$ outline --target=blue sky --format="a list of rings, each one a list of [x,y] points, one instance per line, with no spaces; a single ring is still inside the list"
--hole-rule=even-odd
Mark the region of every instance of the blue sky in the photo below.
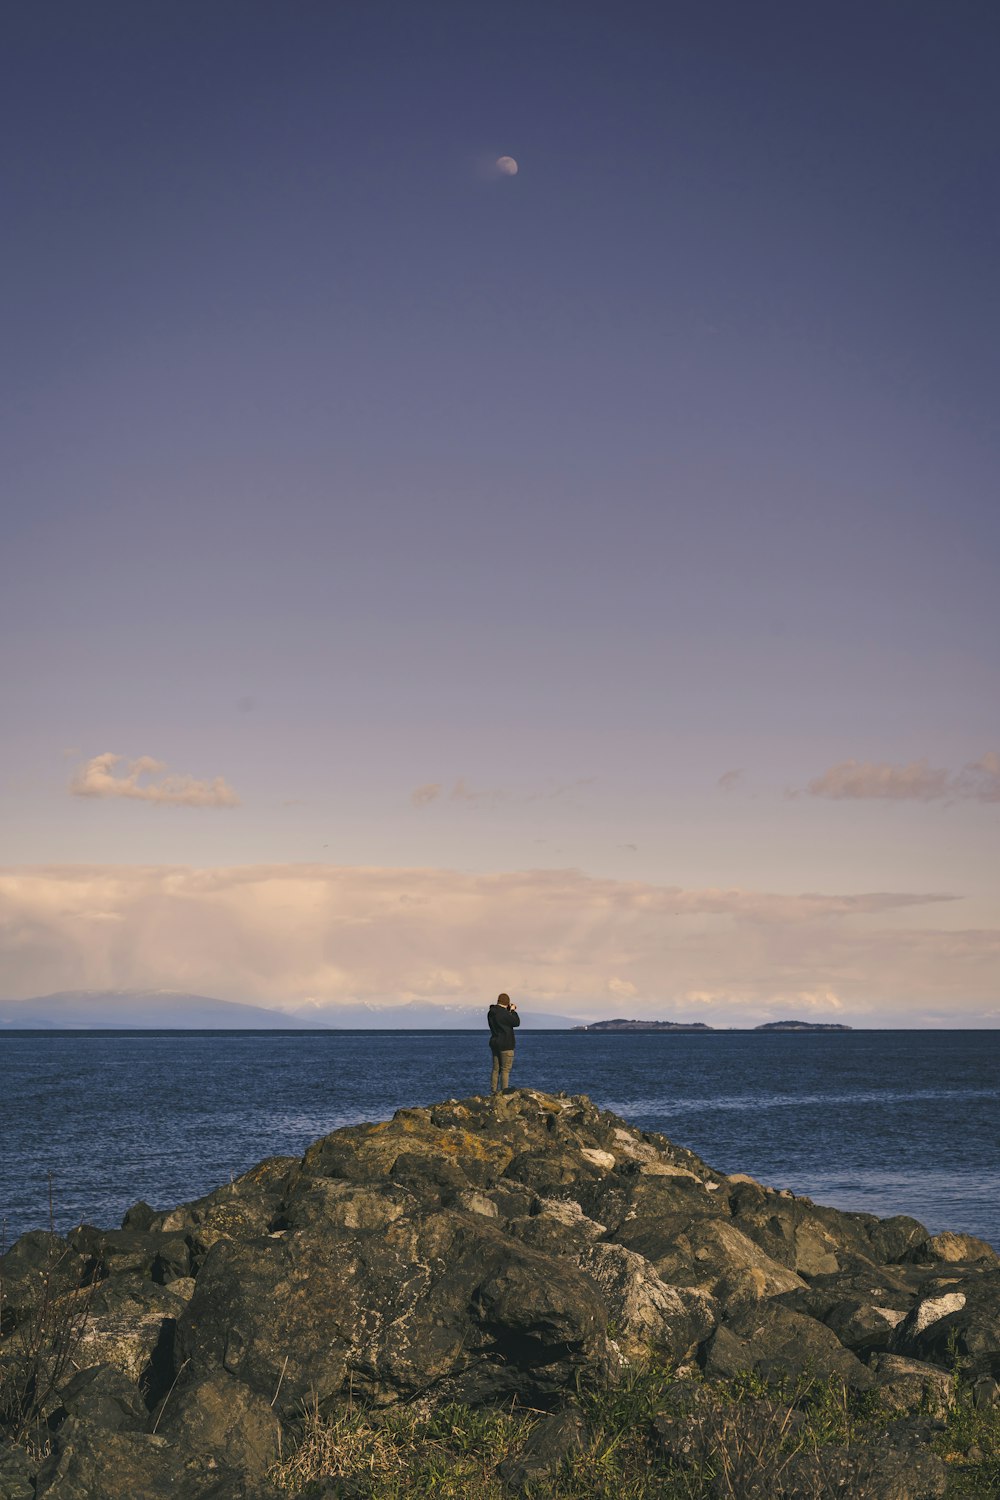
[[[996,1024],[999,979],[998,444],[998,17],[992,4],[529,5],[269,4],[57,5],[41,2],[5,11],[3,322],[5,749],[0,789],[7,993],[91,984],[172,984],[291,1006],[356,998],[474,999],[507,986],[574,1015],[618,1010],[739,1022],[802,1009],[858,1021]],[[273,895],[271,946],[244,970],[206,919],[202,871],[231,886],[234,949]],[[371,881],[425,903],[420,932],[397,930],[373,897]],[[207,926],[197,963],[178,964],[188,928],[162,905],[177,887],[192,931]],[[861,910],[803,905],[815,896],[900,898]]]

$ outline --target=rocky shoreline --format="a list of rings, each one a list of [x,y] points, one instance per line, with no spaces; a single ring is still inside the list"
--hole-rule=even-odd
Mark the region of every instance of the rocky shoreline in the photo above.
[[[277,1493],[278,1465],[304,1412],[430,1410],[450,1405],[530,1408],[536,1421],[523,1452],[500,1463],[499,1481],[512,1490],[545,1476],[588,1441],[579,1392],[612,1389],[637,1368],[667,1368],[693,1392],[681,1416],[664,1411],[651,1437],[666,1465],[682,1464],[706,1393],[740,1378],[786,1392],[831,1379],[891,1416],[877,1461],[868,1454],[863,1485],[843,1445],[815,1458],[808,1483],[800,1464],[773,1494],[918,1499],[946,1494],[950,1471],[930,1439],[959,1393],[979,1411],[995,1408],[1000,1390],[1000,1259],[986,1243],[962,1234],[931,1234],[915,1220],[841,1212],[715,1169],[661,1135],[639,1131],[585,1098],[517,1091],[398,1111],[390,1122],[343,1128],[314,1143],[301,1158],[273,1158],[198,1201],[162,1212],[137,1203],[117,1231],[83,1226],[64,1238],[38,1230],[23,1236],[1,1260],[0,1416],[9,1440],[0,1455],[0,1500],[160,1500],[262,1500]],[[325,1496],[382,1493],[330,1480],[298,1492]]]

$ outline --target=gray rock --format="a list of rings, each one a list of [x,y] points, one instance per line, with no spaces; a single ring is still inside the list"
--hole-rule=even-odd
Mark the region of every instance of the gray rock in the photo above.
[[[191,1254],[187,1241],[182,1234],[129,1229],[102,1230],[84,1224],[69,1237],[71,1247],[92,1258],[97,1275],[103,1277],[134,1273],[146,1279],[164,1283],[191,1275]]]
[[[946,1282],[920,1301],[895,1332],[892,1351],[950,1368],[956,1355],[967,1379],[985,1375],[1000,1377],[1000,1270],[986,1269]]]
[[[35,1492],[35,1475],[37,1466],[23,1449],[14,1447],[0,1448],[0,1500],[34,1500]]]
[[[262,1487],[211,1460],[188,1454],[158,1435],[109,1431],[72,1418],[55,1437],[53,1451],[38,1473],[37,1495],[52,1500],[182,1500],[262,1500]]]
[[[211,1374],[165,1397],[158,1414],[156,1430],[186,1452],[215,1459],[235,1471],[262,1481],[279,1453],[281,1426],[269,1403],[243,1383],[225,1374]]]
[[[918,1263],[925,1263],[982,1265],[995,1268],[1000,1265],[1000,1257],[988,1243],[972,1235],[944,1232],[929,1237],[908,1252],[906,1259]]]
[[[91,1304],[90,1315],[76,1351],[77,1365],[109,1364],[117,1368],[153,1402],[173,1377],[173,1344],[176,1321],[187,1305],[185,1294],[194,1285],[189,1281],[176,1281],[169,1288],[148,1280],[137,1274],[129,1273],[107,1279],[98,1287]]]
[[[881,1220],[875,1219],[868,1224],[866,1231],[873,1261],[881,1265],[899,1263],[911,1257],[914,1252],[930,1238],[927,1228],[911,1217],[900,1215]]]
[[[858,1450],[832,1446],[812,1452],[797,1454],[790,1461],[782,1478],[779,1493],[783,1500],[816,1500],[817,1496],[841,1497],[845,1500],[939,1500],[946,1492],[948,1475],[944,1462],[930,1451],[884,1449]]]
[[[851,1388],[866,1390],[874,1383],[871,1373],[823,1324],[773,1303],[763,1304],[739,1316],[729,1324],[718,1328],[704,1346],[702,1358],[706,1376],[718,1378],[729,1378],[742,1372],[752,1371],[771,1381],[837,1375]]]
[[[892,1410],[914,1413],[922,1411],[939,1418],[944,1418],[954,1401],[953,1382],[948,1373],[933,1365],[901,1356],[882,1353],[874,1356],[870,1367],[874,1373],[876,1390],[884,1406]]]
[[[94,1426],[111,1430],[144,1431],[147,1425],[149,1413],[137,1384],[126,1376],[122,1370],[111,1364],[100,1364],[79,1371],[58,1392],[59,1407],[54,1417],[57,1421],[70,1417],[82,1418]]]
[[[353,1389],[380,1403],[409,1398],[433,1386],[457,1399],[484,1400],[516,1391],[537,1402],[572,1384],[578,1373],[605,1369],[607,1313],[593,1284],[574,1266],[527,1249],[481,1216],[446,1211],[397,1219],[377,1234],[344,1229],[214,1246],[200,1272],[194,1297],[178,1328],[178,1364],[187,1360],[195,1376],[226,1369],[285,1411],[315,1392],[323,1402],[337,1396],[350,1378]]]
[[[514,1491],[522,1491],[533,1482],[556,1473],[567,1458],[586,1449],[586,1428],[582,1415],[576,1408],[571,1407],[544,1419],[534,1428],[517,1456],[504,1461],[498,1468],[498,1475],[505,1484]]]

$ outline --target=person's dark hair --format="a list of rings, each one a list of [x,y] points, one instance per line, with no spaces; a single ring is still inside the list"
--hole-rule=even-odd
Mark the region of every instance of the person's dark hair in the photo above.
[[[497,1003],[502,1006],[510,1008],[510,997],[505,993],[500,993],[498,997]]]

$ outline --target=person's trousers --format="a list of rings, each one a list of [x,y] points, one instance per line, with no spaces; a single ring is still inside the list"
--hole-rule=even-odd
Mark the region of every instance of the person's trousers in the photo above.
[[[509,1082],[509,1078],[514,1058],[514,1051],[512,1049],[493,1053],[493,1059],[491,1081],[491,1092],[495,1093],[501,1089],[507,1089]]]

